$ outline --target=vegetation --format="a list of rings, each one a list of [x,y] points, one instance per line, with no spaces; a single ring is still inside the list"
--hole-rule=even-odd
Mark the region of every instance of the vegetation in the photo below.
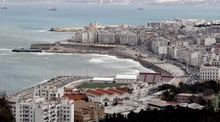
[[[177,109],[171,108],[167,108],[169,109],[159,111],[157,110],[148,110],[146,111],[142,110],[138,113],[130,112],[127,117],[122,116],[124,115],[119,114],[107,115],[105,119],[100,121],[101,122],[219,122],[220,118],[220,112],[216,112],[204,110],[196,110],[187,108],[179,107],[175,108]]]
[[[11,112],[10,107],[7,100],[3,97],[4,98],[0,98],[0,122],[15,122],[15,120]]]
[[[159,90],[163,90],[170,89],[172,92],[177,93],[185,92],[186,93],[202,93],[206,96],[210,95],[211,94],[218,93],[220,90],[220,84],[219,84],[214,81],[208,81],[206,82],[200,83],[196,83],[192,85],[181,83],[180,82],[179,87],[173,86],[174,85],[165,84],[159,87]]]
[[[179,87],[173,86],[174,85],[165,84],[159,87],[159,90],[167,90],[162,94],[161,99],[168,101],[176,101],[176,95],[179,93],[185,93],[200,94],[200,96],[193,96],[189,98],[190,102],[195,103],[199,103],[197,104],[203,105],[208,109],[213,109],[213,107],[210,99],[203,99],[207,96],[217,94],[220,90],[220,84],[219,84],[214,81],[209,81],[201,83],[196,83],[192,85],[181,83],[180,82]]]
[[[110,83],[84,83],[78,87],[83,88],[101,88],[114,87],[119,87],[123,85],[124,85],[126,84],[122,84]]]

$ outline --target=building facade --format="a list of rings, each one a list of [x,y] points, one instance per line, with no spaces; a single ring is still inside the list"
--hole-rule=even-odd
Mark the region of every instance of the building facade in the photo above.
[[[200,76],[200,80],[203,81],[209,81],[210,80],[219,81],[220,77],[220,68],[217,66],[215,66],[211,64],[206,63],[206,64],[201,65],[200,68],[200,74],[199,72]]]

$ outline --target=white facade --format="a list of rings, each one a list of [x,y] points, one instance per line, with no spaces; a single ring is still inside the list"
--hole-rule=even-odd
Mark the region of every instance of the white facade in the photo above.
[[[35,105],[31,103],[27,103],[24,102],[20,103],[16,103],[16,115],[15,119],[16,117],[16,122],[35,122],[35,118],[34,109]]]
[[[115,38],[117,38],[119,43],[123,45],[137,45],[137,34],[136,33],[128,32],[123,32],[116,34],[117,37]]]
[[[87,42],[88,37],[88,33],[86,32],[76,32],[75,35],[75,39],[74,40],[78,42],[84,43]]]
[[[208,45],[210,46],[216,43],[216,39],[214,38],[205,38],[204,43],[205,46],[209,46]]]
[[[115,80],[114,79],[115,83],[135,83],[137,80],[137,75],[116,75]]]
[[[112,78],[110,77],[94,77],[92,80],[93,83],[113,83],[114,79],[112,76]]]
[[[33,99],[23,100],[17,100],[14,104],[10,104],[12,108],[11,110],[16,112],[17,113],[13,114],[16,120],[16,122],[74,122],[74,102],[63,99],[60,101],[47,101],[43,98],[37,97],[33,97]]]
[[[213,80],[218,81],[220,78],[220,68],[216,66],[209,64],[205,64],[201,66],[200,67],[200,80],[204,81]]]
[[[76,38],[74,40],[78,42],[85,43],[94,43],[96,37],[96,33],[92,32],[88,32],[87,31],[83,32],[76,32],[74,37]]]
[[[189,55],[191,55],[190,58],[190,62],[191,60],[190,65],[195,66],[199,66],[199,52],[197,51],[198,52],[193,52]]]
[[[99,32],[98,35],[98,43],[105,44],[115,44],[115,33],[109,32]]]
[[[104,105],[108,105],[112,104],[115,100],[120,99],[129,99],[130,97],[130,95],[128,93],[117,90],[115,89],[109,88],[107,89],[90,89],[86,91],[85,92],[89,100],[89,101],[96,102],[100,103]]]
[[[163,54],[167,55],[168,51],[167,53],[168,49],[167,50],[169,41],[167,39],[161,38],[159,38],[151,42],[151,50],[155,53],[159,55],[163,55]]]
[[[58,104],[53,102],[51,103],[37,103],[35,107],[35,122],[57,122],[57,121],[59,117],[57,114],[57,105],[60,105]]]
[[[165,46],[159,46],[157,52],[158,50],[157,54],[160,55],[167,55],[167,48],[169,47]]]
[[[61,106],[60,106],[62,110],[60,111],[61,115],[61,122],[74,122],[74,102],[73,101],[63,100],[61,102]]]
[[[177,50],[178,50],[176,46],[171,46],[173,47],[168,47],[167,53],[168,57],[176,59],[177,57]]]
[[[47,100],[53,100],[55,98],[59,98],[64,95],[63,88],[61,91],[60,89],[55,87],[56,86],[49,86],[41,85],[36,87],[35,86],[33,96],[36,96],[43,97]]]

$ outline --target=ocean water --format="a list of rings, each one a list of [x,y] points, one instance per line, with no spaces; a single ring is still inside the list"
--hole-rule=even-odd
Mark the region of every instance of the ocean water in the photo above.
[[[79,27],[87,25],[91,22],[97,22],[101,25],[127,24],[132,25],[144,25],[148,21],[172,20],[174,18],[202,18],[210,20],[213,19],[220,19],[220,7],[216,6],[146,6],[124,5],[95,5],[60,3],[7,3],[8,10],[0,10],[0,91],[4,91],[8,93],[12,93],[38,84],[58,75],[70,75],[72,74],[79,75],[102,76],[120,74],[129,74],[136,73],[139,71],[147,71],[151,72],[150,68],[148,69],[142,67],[139,63],[129,59],[119,59],[113,56],[93,54],[64,54],[42,53],[12,53],[10,49],[23,47],[28,48],[33,43],[52,42],[69,38],[71,38],[72,33],[59,33],[46,31],[53,27],[75,26]],[[57,11],[48,11],[49,6],[57,7]],[[137,11],[138,6],[145,9],[142,11]]]

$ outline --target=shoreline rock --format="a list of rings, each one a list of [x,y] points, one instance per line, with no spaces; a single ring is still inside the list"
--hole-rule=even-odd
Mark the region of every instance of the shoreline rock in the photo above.
[[[49,31],[60,32],[74,32],[78,31],[83,30],[83,28],[71,27],[53,27],[49,29]]]

